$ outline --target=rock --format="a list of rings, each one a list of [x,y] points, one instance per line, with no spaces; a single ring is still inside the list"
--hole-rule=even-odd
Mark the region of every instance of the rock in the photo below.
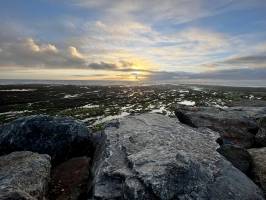
[[[92,190],[92,199],[102,200],[115,199],[128,199],[132,200],[137,199],[142,200],[147,199],[156,200],[160,199],[165,200],[175,199],[190,200],[195,199],[202,200],[207,199],[218,200],[237,200],[264,199],[262,191],[247,177],[216,151],[218,145],[215,141],[220,136],[212,130],[201,132],[181,124],[175,119],[156,114],[144,114],[137,116],[131,116],[121,119],[119,128],[114,127],[110,127],[104,130],[102,134],[102,141],[96,150],[95,157],[92,168],[94,186]]]
[[[0,190],[1,192],[0,196],[0,200],[36,200],[38,199],[34,198],[26,193],[24,192],[19,191],[5,190]]]
[[[0,200],[4,199],[6,200],[11,199],[24,200],[22,199],[30,200],[34,199],[43,200],[45,199],[50,173],[51,164],[50,163],[50,156],[46,155],[40,155],[40,154],[27,151],[20,152],[14,152],[10,154],[0,157]]]
[[[79,197],[86,196],[87,196],[89,186],[88,185],[90,176],[89,169],[90,165],[89,164],[90,159],[86,157],[76,157],[78,158],[73,158],[61,164],[54,169],[52,174],[51,189],[50,193],[51,199],[64,200],[77,200],[81,198]]]
[[[264,191],[265,196],[266,194],[266,148],[253,148],[255,149],[250,149],[248,150],[252,158],[252,175],[255,183],[257,183]]]
[[[251,157],[247,150],[241,147],[233,145],[223,145],[216,150],[234,165],[234,166],[247,175],[249,175],[251,164]]]
[[[0,153],[1,155],[9,153],[15,151],[22,151],[24,150],[41,153],[42,154],[49,154],[51,157],[53,162],[58,163],[66,160],[72,157],[86,155],[91,152],[91,133],[83,123],[74,120],[69,118],[50,117],[50,116],[41,115],[39,116],[34,116],[24,117],[2,126],[0,132]]]
[[[259,130],[255,137],[255,141],[257,145],[258,146],[262,147],[266,147],[266,116],[259,118],[258,121]]]
[[[266,147],[266,129],[260,129],[256,135],[255,138],[256,145],[259,147]]]
[[[221,108],[207,107],[178,107],[175,113],[179,120],[181,122],[193,127],[206,127],[211,129],[220,133],[223,144],[234,144],[246,148],[250,148],[254,146],[255,136],[259,128],[257,124],[256,119],[266,114],[266,107],[238,107],[219,109]]]

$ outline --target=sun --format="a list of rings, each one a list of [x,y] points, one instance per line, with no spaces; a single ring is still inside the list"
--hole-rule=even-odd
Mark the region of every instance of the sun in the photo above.
[[[135,80],[139,80],[139,75],[141,74],[137,71],[133,71],[135,72],[132,72],[132,74],[135,78]]]

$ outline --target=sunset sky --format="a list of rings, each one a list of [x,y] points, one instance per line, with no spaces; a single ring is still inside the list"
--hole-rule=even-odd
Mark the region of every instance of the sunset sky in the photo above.
[[[87,80],[173,80],[181,78],[232,79],[266,79],[266,0],[260,0],[122,0],[1,0],[0,7],[0,79],[34,79]]]

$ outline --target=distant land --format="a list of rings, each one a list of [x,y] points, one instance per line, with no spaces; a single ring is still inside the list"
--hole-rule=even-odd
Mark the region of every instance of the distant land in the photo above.
[[[104,80],[45,80],[23,79],[0,79],[0,85],[15,85],[32,84],[36,84],[67,85],[97,85],[101,86],[112,85],[121,85],[125,86],[127,85],[132,86],[137,85],[141,86],[146,85],[159,85],[164,84],[183,85],[181,84],[190,85],[190,84],[195,85],[225,86],[240,87],[266,87],[266,81],[264,80],[230,80],[208,79],[181,79],[173,81],[174,80],[164,81],[122,81],[116,80],[118,81]]]

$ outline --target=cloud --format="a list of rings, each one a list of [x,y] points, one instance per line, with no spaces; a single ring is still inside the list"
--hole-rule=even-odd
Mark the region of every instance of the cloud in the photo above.
[[[39,46],[32,38],[29,38],[25,40],[23,45],[25,46],[25,49],[27,49],[33,52],[37,52],[44,53],[46,52],[51,53],[58,53],[58,50],[54,45],[50,44],[43,44]]]
[[[261,68],[258,68],[254,69],[236,69],[226,70],[222,70],[206,73],[202,73],[190,76],[190,78],[205,79],[213,79],[232,80],[266,80],[266,69]]]
[[[76,48],[72,46],[68,48],[68,51],[63,49],[58,49],[55,45],[48,43],[39,43],[35,41],[35,40],[31,38],[26,39],[9,41],[1,45],[0,60],[0,67],[8,67],[9,69],[13,67],[31,67],[35,68],[39,67],[46,68],[78,68],[87,66],[86,60],[80,52]]]
[[[99,0],[95,1],[81,0],[72,0],[71,3],[80,7],[89,9],[90,10],[97,10],[102,16],[106,16],[110,18],[121,19],[128,19],[133,18],[144,21],[156,22],[161,21],[169,21],[176,24],[183,23],[202,18],[215,15],[229,11],[239,10],[247,8],[251,8],[255,6],[265,6],[264,0],[249,0],[235,1],[229,0],[217,1],[214,3],[210,0],[163,0],[165,1],[157,0],[134,0],[136,1],[128,0],[111,0]]]
[[[100,69],[101,70],[117,70],[118,68],[119,67],[115,64],[109,63],[102,62],[98,63],[91,63],[87,66],[91,69],[98,70]]]
[[[81,60],[85,58],[85,56],[81,53],[80,53],[76,47],[70,46],[68,49],[70,56],[75,59],[81,59]]]
[[[200,28],[190,28],[179,31],[168,33],[161,33],[143,24],[138,23],[138,25],[132,21],[118,22],[112,23],[97,21],[95,26],[91,23],[83,37],[79,37],[80,43],[76,45],[82,45],[82,48],[85,49],[96,62],[104,61],[115,62],[117,59],[122,60],[128,60],[128,54],[134,55],[134,57],[149,61],[151,67],[163,67],[170,70],[179,69],[183,69],[188,70],[184,66],[200,65],[207,61],[210,62],[213,57],[226,52],[233,46],[237,46],[228,35],[210,30],[204,30]]]
[[[221,70],[209,72],[195,73],[175,72],[159,71],[155,72],[151,72],[147,75],[142,75],[144,76],[146,80],[155,81],[176,81],[184,79],[191,80],[199,79],[202,80],[255,80],[266,80],[266,69],[260,68],[256,68],[258,69],[241,69]]]
[[[130,62],[122,60],[117,63],[109,63],[101,61],[102,62],[94,63],[90,63],[88,66],[89,69],[98,70],[114,71],[121,72],[136,72],[134,71],[143,72],[152,72],[154,71],[143,69],[139,69],[133,66],[134,64]]]
[[[262,55],[258,55],[240,56],[231,58],[226,60],[219,63],[218,64],[226,65],[230,65],[248,67],[262,67],[266,68],[266,55],[264,54]]]
[[[149,74],[141,75],[138,76],[143,76],[144,79],[151,81],[173,81],[181,79],[186,79],[190,78],[193,74],[194,73],[190,73],[178,71],[169,72],[167,71],[151,71]]]

